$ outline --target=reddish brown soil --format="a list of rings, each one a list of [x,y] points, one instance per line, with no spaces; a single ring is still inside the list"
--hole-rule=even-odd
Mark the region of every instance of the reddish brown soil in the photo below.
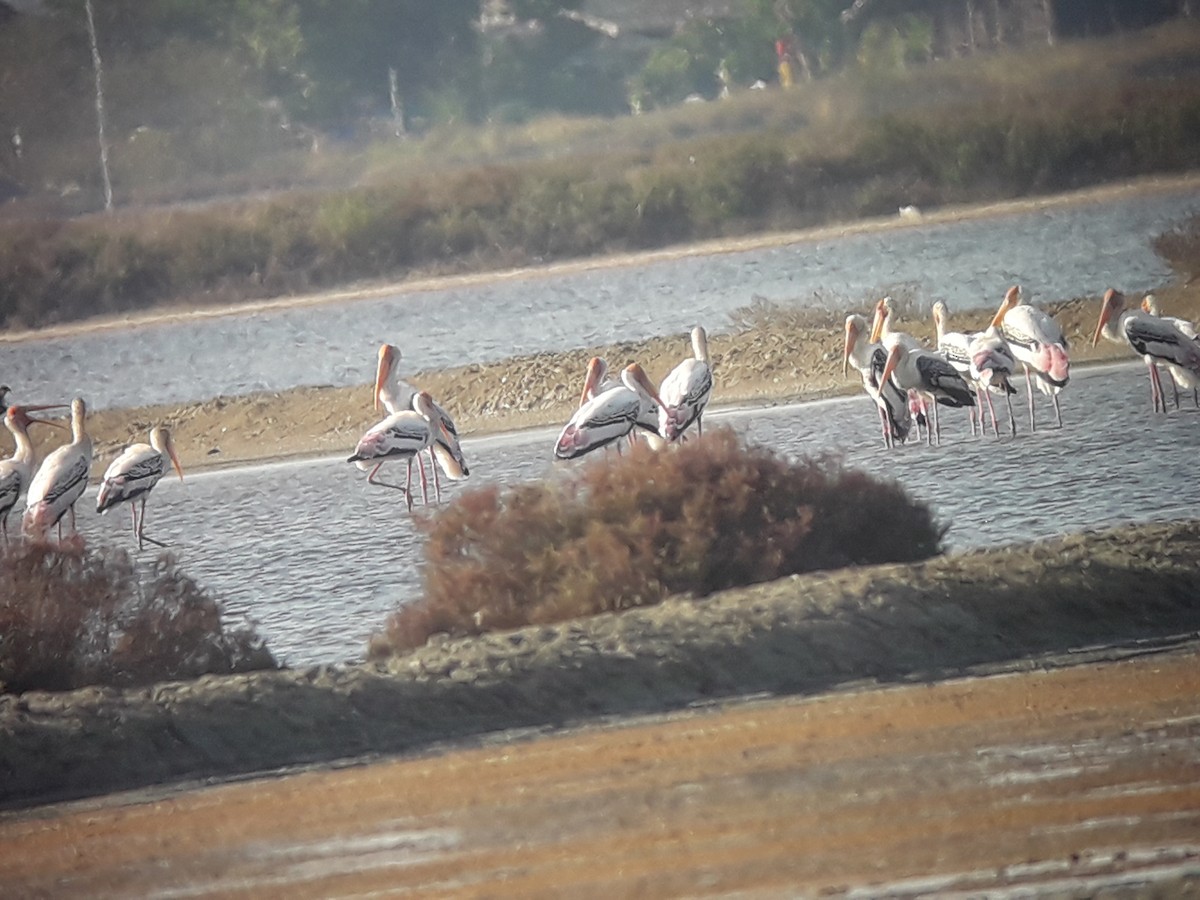
[[[119,896],[186,895],[324,897],[371,893],[503,897],[596,896],[812,895],[857,890],[895,895],[1012,888],[1093,897],[1102,885],[1123,886],[1123,896],[1175,894],[1200,879],[1200,770],[1194,757],[1200,733],[1200,651],[1193,645],[1175,652],[1123,661],[795,699],[752,702],[610,727],[598,726],[533,741],[510,736],[479,748],[155,796],[127,796],[0,820],[0,879],[11,896]]]

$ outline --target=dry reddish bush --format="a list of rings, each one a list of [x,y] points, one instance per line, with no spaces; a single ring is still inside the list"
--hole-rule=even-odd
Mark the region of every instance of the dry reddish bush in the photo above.
[[[40,545],[19,545],[0,552],[0,685],[10,693],[34,689],[63,690],[92,684],[131,685],[217,673],[273,668],[278,665],[252,629],[229,629],[222,624],[220,604],[179,571],[171,555],[160,556],[142,579],[126,553],[79,552]]]
[[[1186,281],[1190,281],[1200,274],[1200,216],[1193,216],[1182,224],[1155,237],[1151,244],[1157,254],[1163,259]]]
[[[426,524],[425,597],[396,611],[371,646],[375,657],[419,646],[435,633],[467,634],[544,623],[656,603],[671,594],[706,595],[717,590],[774,579],[792,573],[862,564],[923,559],[939,552],[943,534],[928,507],[909,498],[899,486],[844,467],[830,456],[790,461],[765,448],[746,444],[727,429],[716,429],[669,452],[656,453],[639,447],[624,457],[607,456],[588,463],[566,478],[502,490],[494,485],[467,492]]]

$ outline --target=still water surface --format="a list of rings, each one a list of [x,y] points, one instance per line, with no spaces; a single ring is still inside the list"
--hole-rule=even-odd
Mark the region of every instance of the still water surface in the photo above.
[[[875,407],[863,397],[778,407],[713,411],[707,423],[729,426],[792,457],[831,451],[843,454],[847,464],[902,483],[912,495],[931,504],[940,522],[950,525],[945,540],[950,549],[994,546],[1106,525],[1192,517],[1200,510],[1200,479],[1194,475],[1200,436],[1200,413],[1189,404],[1165,417],[1151,415],[1144,366],[1134,364],[1077,370],[1062,397],[1064,429],[1053,429],[1049,403],[1038,409],[1045,429],[1028,433],[1024,392],[1016,398],[1018,436],[970,438],[966,416],[944,410],[942,447],[909,444],[888,452],[880,445]],[[363,474],[339,457],[193,474],[183,483],[165,478],[154,491],[148,510],[148,532],[170,542],[185,571],[223,600],[231,617],[254,620],[276,654],[292,666],[362,659],[369,634],[380,629],[390,610],[421,593],[421,541],[398,493],[369,486]],[[489,482],[510,484],[551,475],[587,462],[552,463],[553,431],[539,430],[467,440],[464,446],[473,472],[467,487]],[[133,546],[124,508],[101,517],[84,507],[94,503],[94,487],[81,502],[80,529],[94,541]]]
[[[437,290],[399,290],[391,296],[10,343],[0,342],[0,380],[16,387],[17,398],[84,396],[94,409],[191,401],[306,385],[346,386],[367,383],[373,376],[376,349],[383,340],[401,345],[409,372],[491,361],[538,351],[560,350],[683,332],[699,322],[715,333],[728,327],[730,313],[759,297],[770,301],[819,304],[840,298],[854,301],[882,292],[915,287],[924,301],[945,300],[952,310],[997,305],[1010,283],[1021,283],[1030,302],[1099,294],[1110,285],[1132,292],[1160,287],[1172,274],[1151,249],[1152,238],[1200,211],[1200,194],[1189,189],[1066,204],[1049,202],[1037,209],[951,223],[923,224],[795,241],[786,245],[560,273],[546,273]]]

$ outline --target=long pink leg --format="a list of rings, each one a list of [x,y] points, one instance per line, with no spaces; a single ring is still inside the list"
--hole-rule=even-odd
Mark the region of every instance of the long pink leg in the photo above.
[[[999,437],[998,426],[998,422],[993,403],[990,396],[990,391],[983,389],[981,392],[988,409],[993,427],[994,436]],[[982,430],[982,409],[980,410],[981,424],[981,432]]]
[[[434,454],[433,445],[428,448],[430,461],[430,468],[432,472],[435,489],[435,500],[439,505],[441,502],[439,468],[436,458]]]
[[[416,455],[416,461],[420,476],[423,496],[423,504],[428,505],[427,477],[425,471],[423,459],[418,452]],[[410,469],[413,458],[410,456]]]
[[[376,485],[398,490],[405,494],[407,508],[411,511],[413,503],[410,490],[407,485],[403,486],[382,480],[377,478],[377,474],[380,470],[384,461],[379,461],[371,471],[368,477],[368,482]],[[411,474],[411,459],[410,457],[408,473]]]

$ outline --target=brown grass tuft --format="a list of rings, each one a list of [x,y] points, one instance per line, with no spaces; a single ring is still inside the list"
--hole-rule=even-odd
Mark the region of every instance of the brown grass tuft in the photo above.
[[[494,485],[467,492],[424,526],[428,533],[424,598],[396,611],[371,646],[372,656],[383,656],[422,645],[433,633],[468,634],[552,622],[656,603],[675,593],[702,596],[731,587],[770,580],[793,573],[854,565],[923,559],[939,552],[943,534],[928,507],[909,498],[899,486],[844,467],[830,455],[790,461],[765,448],[747,444],[728,429],[717,429],[670,452],[655,453],[640,446],[626,456],[591,461],[563,479],[502,489]]]
[[[0,552],[0,685],[10,693],[34,689],[63,690],[89,685],[132,685],[218,673],[274,668],[278,665],[252,629],[228,629],[221,620],[221,606],[178,569],[171,555],[159,556],[148,575],[140,579],[126,553],[77,552],[40,545],[22,545]]]

